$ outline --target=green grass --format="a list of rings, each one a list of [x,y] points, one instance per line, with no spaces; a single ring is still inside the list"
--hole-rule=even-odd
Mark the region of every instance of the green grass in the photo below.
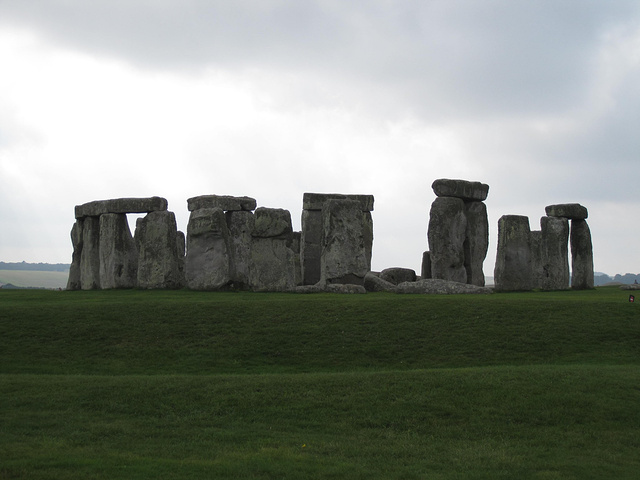
[[[138,291],[68,292],[0,291],[0,478],[191,478],[508,479],[637,478],[640,464],[640,305],[628,302],[628,294],[615,288],[600,288],[595,291],[457,296],[371,294],[363,295],[313,295]]]

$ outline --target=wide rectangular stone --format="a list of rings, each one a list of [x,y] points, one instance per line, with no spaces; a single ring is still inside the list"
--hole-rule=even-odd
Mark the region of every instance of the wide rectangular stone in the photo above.
[[[464,180],[438,179],[433,182],[432,187],[437,197],[453,197],[462,199],[465,201],[485,201],[488,195],[489,186],[480,182],[473,182]]]
[[[93,201],[75,207],[75,218],[79,219],[87,217],[94,217],[109,213],[119,214],[136,213],[147,213],[155,211],[166,211],[168,207],[168,203],[166,199],[161,197],[147,197],[143,198],[124,198]]]
[[[374,195],[358,194],[337,194],[333,193],[329,194],[319,193],[304,193],[303,198],[303,210],[322,210],[326,202],[330,200],[353,200],[358,202],[362,211],[374,211]]]
[[[562,204],[550,205],[544,208],[547,216],[552,217],[562,217],[570,219],[581,220],[588,218],[588,213],[587,208],[577,203],[570,203],[566,204]]]
[[[257,201],[253,198],[245,196],[240,197],[221,195],[205,195],[201,196],[193,197],[187,200],[189,212],[205,208],[219,208],[224,211],[252,211],[256,209],[257,205]]]

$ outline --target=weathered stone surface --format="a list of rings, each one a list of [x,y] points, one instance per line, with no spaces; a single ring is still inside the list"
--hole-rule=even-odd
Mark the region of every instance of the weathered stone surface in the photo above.
[[[83,290],[91,290],[100,288],[100,258],[99,254],[100,224],[99,217],[86,217],[83,222],[82,245],[82,249],[80,263],[80,285]]]
[[[174,212],[165,211],[163,212],[152,212],[137,220],[136,226],[135,239],[139,254],[138,261],[137,282],[139,288],[152,289],[175,289],[183,287],[185,283],[184,274],[184,262],[185,242],[184,233],[178,231]]]
[[[292,239],[291,247],[290,247],[294,254],[294,262],[295,284],[299,286],[303,285],[302,271],[301,254],[300,256],[301,248],[301,232],[293,232]]]
[[[542,272],[542,281],[539,287],[545,290],[561,290],[568,289],[570,281],[568,255],[569,231],[569,223],[566,218],[552,217],[541,217],[541,243],[540,248]]]
[[[321,293],[325,292],[325,290],[324,286],[317,284],[313,285],[304,285],[296,286],[293,290],[293,292],[297,293],[308,294],[317,293]]]
[[[78,219],[73,226],[70,234],[73,248],[72,258],[72,262],[70,266],[69,275],[66,290],[81,290],[81,257],[83,241],[83,220]]]
[[[414,282],[404,282],[394,287],[392,291],[401,294],[485,294],[492,293],[493,289],[486,287],[481,287],[473,285],[439,279],[425,279]]]
[[[386,280],[382,279],[379,275],[374,272],[368,272],[364,278],[364,288],[369,292],[393,291],[393,290],[396,285]]]
[[[480,182],[474,182],[462,180],[444,179],[437,179],[432,183],[432,188],[437,197],[455,197],[467,201],[485,201],[488,195],[489,186]]]
[[[255,220],[253,212],[247,211],[226,211],[226,216],[230,237],[231,265],[231,276],[234,288],[239,289],[249,288],[250,283],[249,278],[251,263],[252,233],[254,229]]]
[[[532,286],[531,254],[529,218],[525,216],[511,215],[505,215],[498,220],[498,248],[494,273],[495,289],[499,291],[513,291],[530,290]]]
[[[585,206],[575,203],[570,204],[562,204],[552,205],[545,207],[545,209],[547,216],[556,217],[562,217],[570,219],[584,220],[584,219],[588,218],[588,212]]]
[[[291,236],[289,239],[279,238],[273,238],[253,237],[251,256],[252,259],[249,280],[252,289],[256,291],[291,291],[296,287],[295,264],[294,254],[291,248]]]
[[[363,294],[367,293],[366,289],[362,285],[348,284],[326,284],[326,291],[329,293],[352,294]]]
[[[461,199],[452,197],[439,197],[432,203],[428,231],[428,241],[431,254],[431,278],[448,280],[466,284],[467,274],[465,267],[464,245],[467,225],[464,203]]]
[[[91,216],[98,216],[109,213],[123,214],[130,213],[146,213],[154,211],[163,211],[167,210],[168,203],[166,199],[159,197],[147,197],[143,198],[124,198],[94,201],[79,205],[75,207],[75,218],[83,218]]]
[[[187,231],[187,253],[185,259],[185,271],[186,283],[189,288],[196,290],[216,290],[226,287],[231,280],[229,232],[223,210],[218,208],[204,208],[193,211],[190,216]]]
[[[360,204],[354,200],[332,200],[327,201],[323,210],[323,232],[321,262],[321,283],[326,284],[338,283],[363,285],[365,275],[370,269],[371,260],[367,246],[369,232],[369,228]]]
[[[423,252],[421,267],[421,279],[431,279],[431,268],[432,270],[431,261],[431,256],[430,251]]]
[[[465,259],[464,263],[467,275],[467,283],[478,286],[485,286],[485,279],[483,269],[483,264],[487,254],[489,242],[489,233],[487,209],[485,204],[479,201],[471,201],[465,203],[465,215],[467,219],[467,223],[464,246]]]
[[[307,193],[303,193],[303,210],[322,210],[326,202],[330,200],[353,200],[358,202],[362,211],[373,211],[374,207],[374,195],[346,194],[341,194]]]
[[[530,250],[531,272],[531,288],[542,288],[544,280],[543,254],[542,249],[542,231],[530,231]]]
[[[323,231],[321,210],[303,210],[301,220],[302,224],[301,241],[301,249],[300,254],[301,258],[303,283],[305,285],[313,285],[320,281],[321,272],[320,271],[320,261],[322,249],[322,237]]]
[[[100,288],[105,289],[128,288],[134,288],[137,283],[138,255],[137,249],[129,228],[126,214],[111,214],[102,214],[99,218],[100,237],[99,241],[100,275]]]
[[[397,285],[404,282],[416,282],[416,274],[413,269],[397,267],[393,267],[385,269],[380,272],[380,279],[388,282],[394,285]]]
[[[256,210],[254,215],[255,221],[254,228],[252,234],[253,237],[269,238],[280,237],[290,239],[293,231],[291,217],[289,210],[261,207]]]
[[[188,211],[194,211],[200,209],[220,208],[224,211],[252,211],[256,209],[257,203],[255,199],[244,196],[240,197],[221,195],[204,195],[187,199]]]
[[[570,237],[572,260],[572,269],[571,288],[579,290],[594,288],[593,254],[591,235],[589,227],[585,220],[577,219],[571,220]]]

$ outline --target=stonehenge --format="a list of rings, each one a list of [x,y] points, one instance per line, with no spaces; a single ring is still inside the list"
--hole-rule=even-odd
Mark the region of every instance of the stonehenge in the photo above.
[[[547,206],[545,210],[547,216],[540,219],[541,231],[530,231],[528,217],[507,215],[500,218],[498,224],[498,248],[494,273],[495,287],[496,291],[518,291],[534,289],[548,290],[581,289],[589,289],[594,287],[593,253],[590,231],[586,221],[588,214],[587,209],[579,204],[560,204]],[[571,250],[571,277],[569,271],[568,252],[568,243]]]
[[[486,293],[483,265],[488,250],[489,230],[486,200],[489,188],[487,184],[462,180],[438,179],[431,184],[436,197],[430,208],[427,236],[429,250],[423,253],[420,276],[412,269],[397,267],[371,272],[374,196],[327,193],[304,193],[302,205],[301,231],[294,232],[290,212],[286,209],[259,207],[256,200],[248,196],[204,195],[187,199],[189,218],[185,234],[178,230],[175,214],[168,210],[168,201],[162,197],[127,198],[93,201],[75,207],[75,222],[71,228],[72,255],[67,290],[117,289],[130,288],[152,289],[235,290],[312,293],[317,292],[358,293],[381,291],[400,293]],[[495,291],[588,289],[594,286],[592,241],[587,219],[587,209],[579,204],[548,205],[538,231],[531,231],[528,217],[504,214],[498,221],[497,253],[494,273]],[[126,214],[140,214],[132,236]],[[569,267],[569,248],[571,253],[571,277]]]

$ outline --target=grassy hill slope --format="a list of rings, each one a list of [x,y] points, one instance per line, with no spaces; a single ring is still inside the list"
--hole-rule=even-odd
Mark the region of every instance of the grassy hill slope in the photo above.
[[[498,294],[488,296],[317,295],[136,291],[69,292],[0,290],[0,478],[461,478],[635,478],[640,470],[640,328],[638,304],[628,302],[628,294],[612,287],[585,292]]]

